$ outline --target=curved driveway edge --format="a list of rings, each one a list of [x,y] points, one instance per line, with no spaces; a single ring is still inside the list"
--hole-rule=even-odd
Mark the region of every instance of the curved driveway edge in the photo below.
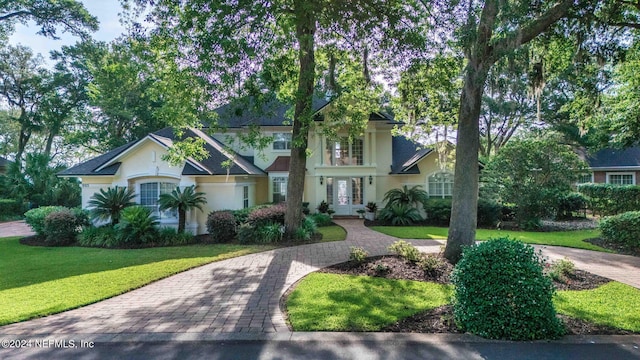
[[[120,334],[125,337],[146,336],[163,333],[178,334],[187,337],[200,334],[245,333],[250,337],[256,333],[276,333],[291,334],[279,306],[280,298],[290,286],[307,274],[320,268],[348,260],[350,246],[364,247],[372,256],[386,254],[388,245],[399,239],[370,230],[362,225],[362,220],[340,220],[336,222],[347,230],[348,234],[346,241],[312,244],[279,249],[230,259],[209,264],[175,275],[113,298],[77,309],[46,317],[0,327],[0,334],[26,335],[97,334]],[[631,257],[580,250],[551,247],[541,247],[544,254],[553,258],[567,256],[576,262],[577,267],[639,287],[640,259]],[[443,242],[432,240],[411,240],[423,252],[438,252]]]

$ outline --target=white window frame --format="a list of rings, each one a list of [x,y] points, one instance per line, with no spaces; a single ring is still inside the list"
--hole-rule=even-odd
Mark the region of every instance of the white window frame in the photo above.
[[[453,189],[453,180],[454,174],[450,172],[446,171],[440,171],[429,174],[426,180],[426,187],[429,198],[448,198],[452,197]],[[435,194],[431,190],[431,178],[440,174],[445,174],[451,176],[451,182],[446,182],[451,184],[451,186],[447,188],[451,190],[448,194],[444,186],[445,182],[438,182],[433,184],[439,184],[442,188],[442,194]]]
[[[244,187],[243,185],[243,208],[248,208],[250,204],[249,195],[249,186],[245,185]]]
[[[148,208],[152,211],[152,215],[156,216],[161,223],[172,223],[178,221],[178,215],[177,210],[169,210],[159,211],[159,205],[158,201],[160,195],[164,193],[168,193],[180,185],[174,182],[168,181],[156,180],[158,181],[142,181],[137,184],[136,187],[138,191],[138,203]],[[153,204],[143,204],[143,195],[142,186],[149,184],[157,184],[157,196]],[[169,185],[171,189],[170,191],[165,190],[163,193],[162,189],[162,185]]]
[[[288,174],[283,174],[279,175],[275,175],[271,177],[270,178],[270,198],[272,202],[276,203],[275,199],[274,198],[275,194],[280,194],[280,195],[284,200],[278,202],[286,202],[287,191],[288,181]],[[277,192],[275,191],[276,179],[284,181],[284,194],[280,191]],[[283,189],[281,186],[280,190],[282,190]]]
[[[635,172],[607,172],[606,175],[606,184],[623,185],[635,185],[636,183],[636,176]],[[618,184],[612,183],[610,179],[611,177],[612,176],[631,176],[632,182],[631,184]]]
[[[580,184],[594,183],[594,173],[592,172],[591,173],[580,175],[578,178],[578,183],[577,181],[578,186]],[[582,179],[580,179],[581,176],[585,176],[586,178],[587,174],[589,176],[589,180],[585,182],[581,182]]]
[[[342,136],[337,139],[333,140],[327,140],[326,142],[325,151],[329,151],[329,157],[328,162],[330,163],[324,165],[335,166],[363,166],[365,163],[364,138],[360,137],[354,139],[350,142],[348,137]],[[346,152],[346,156],[350,163],[351,159],[352,159],[358,159],[355,149],[356,141],[361,142],[360,151],[360,164],[357,164],[357,160],[356,160],[356,164],[347,163],[349,164],[341,164],[337,161],[336,150],[337,149],[336,144],[341,144],[345,141],[348,147]]]
[[[276,132],[271,134],[274,140],[273,139],[272,146],[272,150],[275,151],[290,151],[292,147],[292,135],[291,133],[283,132]],[[276,143],[283,143],[283,148],[276,148]],[[279,139],[277,138],[281,136],[285,138],[283,139]]]

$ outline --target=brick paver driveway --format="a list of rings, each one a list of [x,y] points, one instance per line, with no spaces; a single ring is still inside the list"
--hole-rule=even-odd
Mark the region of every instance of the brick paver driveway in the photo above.
[[[339,220],[338,223],[348,231],[347,241],[313,244],[279,249],[213,263],[167,278],[130,292],[92,305],[43,318],[0,327],[0,334],[51,334],[180,333],[254,332],[289,332],[279,305],[282,294],[293,284],[305,275],[320,268],[347,260],[350,246],[362,246],[372,255],[386,254],[388,245],[398,239],[366,229],[360,220]],[[554,258],[567,256],[573,260],[578,267],[640,288],[640,258],[553,247],[541,247],[546,255]],[[411,242],[424,252],[438,252],[443,242],[431,240],[415,240]]]
[[[35,235],[34,233],[29,225],[28,225],[23,221],[14,221],[8,222],[0,223],[0,237],[25,236]]]

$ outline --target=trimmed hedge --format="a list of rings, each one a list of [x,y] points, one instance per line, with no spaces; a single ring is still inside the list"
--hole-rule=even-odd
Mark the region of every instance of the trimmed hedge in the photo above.
[[[640,211],[632,211],[609,217],[602,219],[599,226],[604,239],[609,242],[620,245],[629,250],[640,249]]]
[[[237,225],[236,218],[232,212],[227,210],[220,211],[215,211],[210,213],[207,218],[207,229],[213,243],[221,243],[233,241],[236,237],[236,227]]]
[[[583,184],[578,186],[578,191],[586,196],[588,206],[593,212],[602,215],[613,215],[631,211],[636,211],[640,210],[640,186],[632,185],[619,185],[595,183]]]
[[[454,300],[453,304],[455,321],[463,330],[486,338],[516,340],[556,339],[564,334],[564,328],[556,313],[552,300],[555,288],[550,278],[543,274],[544,263],[540,254],[535,252],[532,246],[507,238],[501,238],[487,241],[464,249],[462,257],[452,272],[452,282],[455,286]]]
[[[25,220],[28,225],[30,225],[35,233],[40,236],[46,236],[45,229],[45,220],[46,216],[54,212],[63,210],[68,208],[57,206],[46,206],[30,210],[25,213]]]
[[[263,208],[259,208],[251,212],[247,218],[247,223],[257,227],[263,225],[267,224],[272,223],[284,224],[284,220],[286,209],[286,204],[283,203]]]
[[[75,215],[70,209],[65,208],[61,210],[53,212],[47,215],[44,220],[44,232],[46,235],[45,241],[47,245],[54,246],[59,246],[70,245],[76,241],[76,235],[80,232],[80,228],[77,217]]]
[[[451,208],[452,204],[451,199],[446,199],[430,198],[424,205],[424,209],[427,215],[427,222],[430,224],[440,226],[449,226],[451,215]],[[481,227],[494,227],[501,219],[502,206],[497,202],[480,198],[478,199],[477,212],[477,225]]]
[[[20,216],[23,215],[25,209],[23,203],[20,201],[12,199],[0,199],[0,218]]]

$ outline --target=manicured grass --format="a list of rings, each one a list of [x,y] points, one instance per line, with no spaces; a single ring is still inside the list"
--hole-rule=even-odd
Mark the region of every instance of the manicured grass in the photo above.
[[[478,229],[476,235],[476,240],[488,240],[489,238],[506,237],[506,236],[531,244],[535,244],[560,246],[605,252],[611,252],[611,251],[584,241],[584,239],[595,238],[600,236],[599,230],[587,230],[544,232],[511,231],[505,230]],[[402,239],[446,239],[448,232],[448,228],[427,226],[398,227],[388,226],[375,226],[370,229]]]
[[[321,273],[312,273],[303,279],[287,300],[286,304],[290,321],[295,331],[376,331],[405,317],[449,303],[453,287],[439,284],[402,280],[391,280],[373,277],[340,275]]]
[[[345,230],[341,227],[336,225],[329,226],[323,227],[318,227],[318,231],[323,235],[322,242],[341,241],[346,239],[347,234]]]
[[[318,273],[312,273],[303,279],[291,294],[286,303],[289,319],[295,331],[376,331],[405,317],[449,303],[450,304],[453,286],[402,280],[391,280],[382,278]],[[558,291],[554,299],[554,303],[559,313],[592,322],[632,331],[640,332],[640,290],[617,282],[612,282],[596,289],[580,291]]]
[[[611,282],[593,290],[577,291],[559,291],[554,299],[554,303],[558,312],[564,314],[596,323],[636,332],[640,332],[640,289],[616,282]]]
[[[0,238],[0,321],[1,325],[59,312],[96,302],[137,288],[154,281],[191,268],[215,261],[271,249],[274,247],[251,245],[234,245],[222,244],[122,250],[74,247],[36,247],[21,245],[17,236],[10,238]]]

